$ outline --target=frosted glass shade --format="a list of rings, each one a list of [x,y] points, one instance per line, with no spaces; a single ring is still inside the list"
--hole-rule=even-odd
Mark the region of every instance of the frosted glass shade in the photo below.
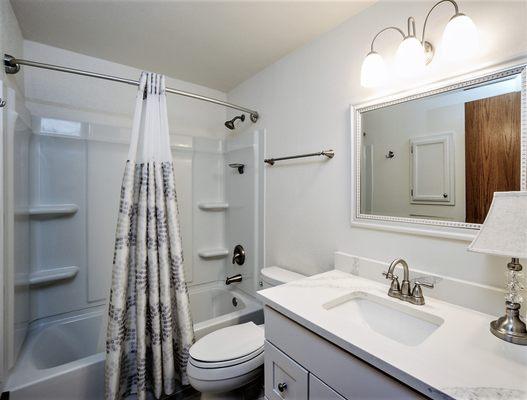
[[[387,72],[385,63],[382,57],[378,53],[374,52],[370,52],[363,61],[361,69],[361,86],[369,88],[377,87],[383,84],[386,80],[387,76]]]
[[[457,14],[448,23],[443,33],[442,44],[442,54],[447,58],[453,60],[463,60],[475,54],[479,48],[479,36],[477,28],[473,21],[467,16],[463,14]]]
[[[421,74],[424,70],[426,64],[425,53],[424,49],[420,41],[415,36],[408,36],[400,44],[397,50],[395,58],[395,62],[397,74],[403,77],[412,77]]]
[[[493,201],[485,220],[478,234],[468,248],[471,251],[489,254],[505,256],[513,258],[527,258],[527,192],[495,192]]]

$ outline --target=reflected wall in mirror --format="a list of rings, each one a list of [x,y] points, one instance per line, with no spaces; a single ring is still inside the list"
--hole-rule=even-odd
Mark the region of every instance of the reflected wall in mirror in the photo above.
[[[525,114],[525,67],[521,66],[419,94],[382,103],[371,104],[355,109],[356,182],[357,196],[355,214],[357,218],[433,224],[477,229],[484,220],[495,192],[525,190],[526,146],[526,135],[522,128],[521,116]]]

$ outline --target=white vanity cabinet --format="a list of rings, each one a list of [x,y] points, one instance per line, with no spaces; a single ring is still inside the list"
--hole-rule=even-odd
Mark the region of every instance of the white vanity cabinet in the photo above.
[[[377,400],[386,399],[422,399],[426,397],[381,371],[317,335],[266,305],[265,310],[265,395],[267,400],[282,400],[286,399],[303,400],[314,400],[373,399]]]

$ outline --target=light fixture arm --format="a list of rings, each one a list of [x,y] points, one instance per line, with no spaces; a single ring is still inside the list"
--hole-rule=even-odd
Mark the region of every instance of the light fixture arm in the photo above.
[[[403,31],[399,28],[394,26],[389,26],[391,27],[387,27],[378,32],[373,38],[372,42],[371,43],[370,52],[374,52],[374,43],[378,36],[382,33],[388,30],[395,30],[399,32],[402,35],[403,39],[406,37]]]
[[[459,8],[457,3],[453,0],[442,0],[434,4],[434,5],[429,11],[426,17],[424,22],[421,40],[421,43],[424,44],[425,42],[425,35],[427,24],[429,17],[434,9],[441,4],[446,2],[450,3],[454,6],[455,12],[455,16],[459,15]]]
[[[413,17],[409,17],[407,21],[407,25],[408,35],[407,37],[416,37],[415,19]]]

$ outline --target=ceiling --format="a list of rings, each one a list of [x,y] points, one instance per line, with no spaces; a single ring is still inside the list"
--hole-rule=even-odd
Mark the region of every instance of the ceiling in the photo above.
[[[375,1],[196,1],[54,0],[11,0],[17,18],[26,39],[159,73],[226,92],[275,61],[371,5]]]

